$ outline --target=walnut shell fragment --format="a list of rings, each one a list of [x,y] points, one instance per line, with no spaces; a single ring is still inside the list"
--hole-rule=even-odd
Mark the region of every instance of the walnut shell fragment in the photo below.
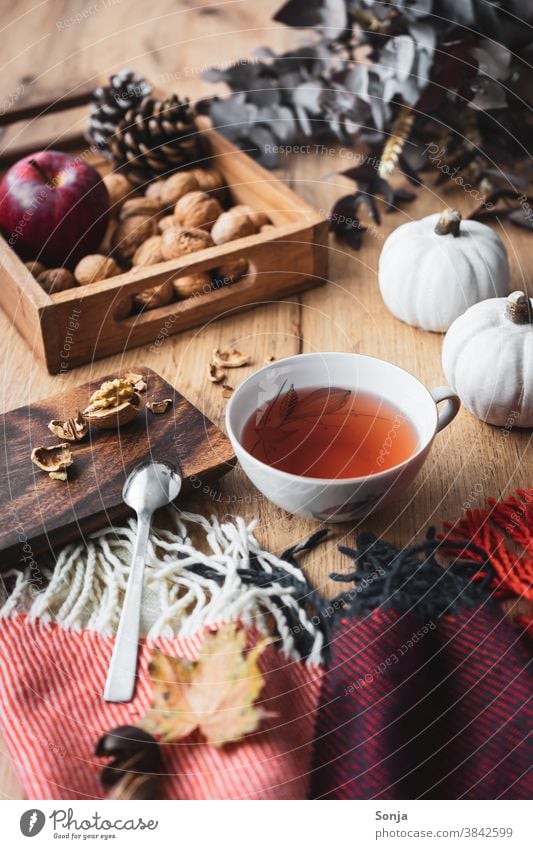
[[[214,363],[209,363],[209,378],[211,382],[216,383],[220,383],[226,379],[226,375],[225,371]]]
[[[222,368],[238,368],[250,364],[250,357],[235,349],[228,351],[223,351],[217,348],[213,350],[212,362],[213,364]]]
[[[234,391],[233,387],[227,384],[223,384],[222,389],[222,397],[226,399],[230,398],[232,395]]]
[[[79,441],[85,437],[89,429],[89,424],[79,410],[76,415],[62,422],[58,420],[49,421],[48,428],[53,434],[61,439],[72,442]]]
[[[38,447],[33,449],[31,455],[32,462],[40,469],[47,472],[51,478],[67,481],[67,468],[73,464],[73,456],[68,443],[61,443],[56,445],[47,447]]]
[[[173,399],[169,398],[164,399],[148,401],[146,405],[147,407],[152,413],[157,415],[165,413],[170,405],[173,403]]]

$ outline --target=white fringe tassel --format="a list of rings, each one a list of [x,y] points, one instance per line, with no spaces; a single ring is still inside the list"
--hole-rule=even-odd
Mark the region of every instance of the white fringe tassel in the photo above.
[[[262,549],[254,535],[256,520],[247,525],[241,517],[221,523],[214,516],[210,521],[199,515],[177,511],[173,530],[152,529],[147,551],[141,632],[148,637],[189,636],[207,626],[230,620],[238,620],[264,633],[270,633],[269,623],[274,619],[281,642],[280,647],[288,657],[299,659],[294,638],[283,611],[273,600],[274,595],[297,616],[301,627],[312,639],[312,649],[307,659],[309,663],[320,663],[323,637],[297,600],[295,588],[279,586],[260,587],[244,583],[238,573],[238,569],[248,569],[252,554],[267,575],[278,566],[303,581],[301,570]],[[42,570],[47,583],[44,589],[35,587],[35,578],[28,570],[6,573],[16,578],[14,587],[0,608],[0,618],[22,611],[45,622],[55,622],[72,630],[91,629],[105,636],[114,633],[117,627],[135,541],[136,523],[132,518],[127,525],[117,528],[109,527],[92,533],[84,541],[68,545],[60,552],[53,570]],[[208,551],[204,553],[193,546],[185,522],[201,527],[204,532]],[[220,576],[219,581],[197,575],[186,568],[194,564],[202,564]]]

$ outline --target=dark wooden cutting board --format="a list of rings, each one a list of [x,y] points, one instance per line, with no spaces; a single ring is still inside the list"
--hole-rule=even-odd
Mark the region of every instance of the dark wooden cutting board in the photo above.
[[[4,444],[0,460],[0,570],[17,565],[22,566],[41,555],[55,551],[60,545],[129,515],[131,511],[122,503],[122,488],[126,477],[136,465],[150,458],[169,461],[179,466],[186,485],[191,478],[202,481],[219,477],[227,472],[235,462],[232,446],[226,436],[196,408],[160,376],[146,367],[133,366],[127,370],[146,375],[148,386],[143,398],[143,406],[135,420],[119,429],[105,430],[92,427],[83,441],[71,444],[74,459],[67,482],[53,480],[31,462],[31,448],[56,444],[60,441],[47,428],[52,419],[63,420],[87,406],[89,396],[105,380],[112,379],[118,375],[109,375],[31,405],[14,410],[0,417]],[[172,398],[174,404],[163,414],[155,415],[146,408],[146,400]]]

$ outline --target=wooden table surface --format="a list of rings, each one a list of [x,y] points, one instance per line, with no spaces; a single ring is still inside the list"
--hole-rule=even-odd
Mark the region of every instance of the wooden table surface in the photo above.
[[[143,362],[163,375],[215,422],[223,426],[225,402],[220,389],[206,379],[207,364],[213,348],[234,345],[252,357],[251,366],[231,373],[234,387],[270,356],[279,358],[300,352],[323,351],[358,352],[384,358],[411,371],[429,387],[444,383],[440,356],[442,336],[415,330],[394,319],[385,309],[377,286],[377,261],[385,236],[400,224],[454,204],[466,215],[474,204],[463,191],[433,186],[431,178],[412,204],[385,218],[381,227],[365,234],[363,248],[357,253],[331,241],[329,278],[324,286],[281,303],[268,303],[254,310],[170,338],[154,353],[142,347],[59,376],[50,376],[0,312],[1,408],[6,411],[136,362]],[[270,16],[282,0],[234,0],[211,4],[197,0],[109,0],[83,5],[72,0],[40,2],[21,0],[3,11],[3,42],[2,97],[21,105],[36,98],[99,82],[121,67],[130,66],[160,86],[195,98],[219,90],[197,78],[202,69],[213,63],[225,64],[250,55],[254,48],[265,43],[279,50],[295,44],[300,35],[272,22]],[[428,525],[459,516],[464,506],[483,506],[486,496],[503,496],[532,482],[531,431],[504,432],[481,423],[463,409],[453,424],[437,437],[432,454],[402,503],[364,522],[361,526],[403,545],[420,536]],[[238,514],[259,519],[258,537],[276,553],[302,539],[318,526],[290,516],[265,501],[236,468],[208,495],[188,500],[186,508],[210,514]],[[351,186],[342,178],[325,176],[354,164],[353,152],[344,148],[335,153],[284,156],[278,175],[309,203],[326,210]],[[354,525],[332,526],[331,540],[305,559],[305,569],[315,583],[326,592],[328,572],[347,568],[336,545],[354,542]],[[497,225],[511,259],[513,289],[532,287],[531,236],[511,225]],[[63,132],[84,126],[83,109],[62,120],[56,116],[6,131],[0,138],[0,149],[15,141],[35,142],[55,132],[58,146]],[[20,791],[6,756],[0,755],[0,796],[20,799]]]

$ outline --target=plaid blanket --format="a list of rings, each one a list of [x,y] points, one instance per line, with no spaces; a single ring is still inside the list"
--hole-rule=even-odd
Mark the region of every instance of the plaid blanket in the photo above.
[[[356,567],[332,578],[347,585],[333,602],[323,598],[308,584],[297,563],[300,552],[320,544],[327,532],[322,531],[278,558],[261,549],[252,526],[238,520],[221,524],[183,515],[174,530],[153,533],[148,558],[138,690],[130,705],[106,704],[102,694],[134,537],[134,526],[97,532],[86,543],[66,548],[36,588],[34,574],[10,573],[0,629],[0,728],[24,790],[29,798],[64,799],[101,798],[109,790],[100,778],[106,763],[97,741],[111,729],[134,724],[151,702],[147,661],[154,646],[175,657],[196,659],[205,634],[232,620],[247,630],[249,646],[265,633],[277,637],[260,658],[265,687],[260,699],[269,711],[259,730],[242,741],[216,750],[195,733],[181,743],[161,745],[161,795],[167,798],[199,799],[412,798],[528,798],[526,744],[530,693],[528,631],[531,621],[531,577],[533,570],[533,492],[518,492],[512,503],[489,504],[487,510],[470,513],[410,549],[400,550],[369,535],[360,535],[355,549],[342,549]],[[193,522],[205,531],[208,553],[194,548],[186,527]],[[111,764],[118,777],[126,769],[153,771],[153,759],[143,766],[141,757],[135,765],[119,758]]]

